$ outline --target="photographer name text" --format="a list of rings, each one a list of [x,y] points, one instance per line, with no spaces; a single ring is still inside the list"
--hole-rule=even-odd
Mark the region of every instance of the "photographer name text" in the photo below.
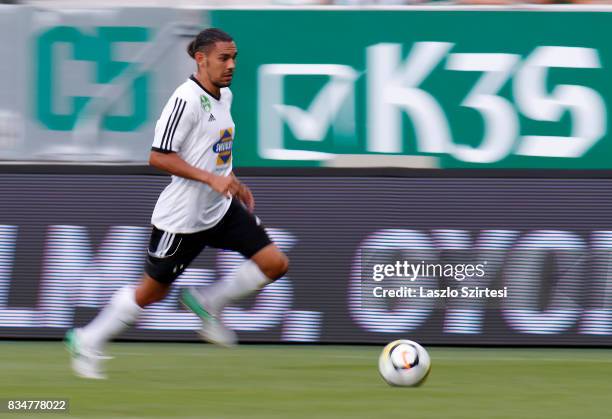
[[[433,289],[421,286],[417,287],[413,287],[403,286],[390,289],[378,286],[372,289],[372,293],[375,298],[469,298],[507,298],[507,287],[495,289],[484,287],[467,287],[453,288],[449,287],[437,289]]]

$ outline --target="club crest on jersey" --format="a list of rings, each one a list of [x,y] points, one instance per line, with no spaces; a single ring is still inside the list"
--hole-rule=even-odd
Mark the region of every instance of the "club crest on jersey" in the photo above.
[[[210,112],[211,110],[211,103],[207,96],[205,95],[201,95],[200,98],[201,105],[204,111],[206,112]]]
[[[218,154],[217,159],[217,166],[226,165],[231,161],[232,154],[233,136],[233,128],[228,128],[220,131],[220,138],[218,142],[213,145],[213,151]]]

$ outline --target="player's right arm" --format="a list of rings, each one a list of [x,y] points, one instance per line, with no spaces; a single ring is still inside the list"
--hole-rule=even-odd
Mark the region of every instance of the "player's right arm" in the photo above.
[[[239,192],[240,186],[232,176],[221,176],[215,175],[209,172],[195,167],[189,164],[184,160],[175,152],[170,152],[166,153],[152,150],[150,154],[149,163],[150,165],[173,175],[193,180],[199,181],[208,185],[217,192],[224,195],[233,195]]]
[[[164,108],[155,128],[155,135],[149,161],[150,165],[173,175],[205,183],[218,193],[225,195],[234,195],[239,191],[240,185],[233,176],[219,176],[193,166],[188,163],[177,154],[183,142],[193,128],[196,123],[194,105],[187,100],[182,98],[175,93],[169,100]]]

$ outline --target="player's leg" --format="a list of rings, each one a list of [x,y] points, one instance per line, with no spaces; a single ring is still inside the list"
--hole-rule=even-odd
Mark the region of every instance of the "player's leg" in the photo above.
[[[232,301],[238,300],[250,295],[286,274],[289,262],[287,256],[281,252],[275,244],[271,243],[265,246],[242,264],[233,275],[217,281],[205,289],[206,296],[210,301],[210,305],[215,311],[219,312]]]
[[[141,282],[136,288],[128,286],[121,288],[115,293],[106,307],[85,327],[71,330],[66,334],[66,344],[73,357],[72,363],[73,369],[77,375],[87,378],[105,378],[102,369],[102,362],[108,358],[103,354],[106,343],[132,325],[138,318],[144,307],[164,298],[170,288],[170,284],[161,284],[153,279],[149,275],[144,274]]]
[[[238,300],[251,294],[284,275],[288,268],[288,258],[273,244],[269,244],[254,255],[251,259],[244,262],[233,275],[218,281],[207,287],[190,287],[182,291],[181,300],[184,306],[192,311],[202,319],[202,327],[199,333],[203,339],[222,346],[231,347],[237,343],[237,337],[234,331],[223,325],[221,315],[224,307],[232,301]]]
[[[201,334],[205,339],[222,345],[229,346],[233,345],[236,340],[235,334],[221,323],[220,316],[224,307],[229,303],[249,295],[284,275],[288,269],[288,258],[272,242],[257,217],[250,213],[238,202],[234,200],[227,213],[220,223],[208,232],[207,242],[213,247],[237,251],[247,259],[233,274],[206,287],[192,287],[182,291],[182,299],[183,303],[202,318],[203,324]]]
[[[103,353],[106,343],[134,324],[145,307],[163,299],[168,293],[173,282],[197,255],[201,249],[194,249],[190,242],[188,235],[173,235],[154,228],[151,237],[145,271],[142,279],[137,287],[127,286],[120,289],[114,294],[109,303],[88,325],[82,328],[70,330],[66,336],[66,343],[72,355],[72,365],[76,374],[87,378],[104,378],[101,363],[106,358]]]
[[[103,349],[106,343],[130,326],[135,323],[143,309],[149,305],[162,300],[168,293],[172,283],[163,283],[154,279],[145,272],[140,283],[136,288],[128,286],[122,288],[117,291],[111,300],[109,304],[96,318],[80,331],[83,338],[94,348]]]
[[[251,260],[258,266],[260,270],[266,277],[270,279],[269,282],[275,281],[283,276],[287,273],[289,266],[289,258],[274,244],[270,244],[259,251],[251,257]]]

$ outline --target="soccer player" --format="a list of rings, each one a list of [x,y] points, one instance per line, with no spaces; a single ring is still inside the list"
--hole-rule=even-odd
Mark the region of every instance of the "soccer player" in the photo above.
[[[175,90],[165,106],[157,123],[149,162],[153,166],[172,174],[172,180],[159,197],[152,216],[152,231],[143,279],[136,288],[127,286],[117,291],[107,306],[85,327],[68,331],[66,341],[72,360],[72,368],[77,375],[88,378],[105,378],[102,365],[105,344],[136,321],[143,308],[164,298],[175,280],[206,246],[239,252],[247,259],[232,277],[217,281],[206,288],[190,288],[182,291],[181,302],[202,319],[201,336],[208,341],[227,346],[235,345],[236,334],[221,322],[219,316],[229,302],[246,296],[283,276],[288,270],[288,259],[270,239],[257,217],[252,213],[255,204],[251,190],[235,177],[232,171],[232,145],[236,129],[231,114],[232,93],[229,88],[236,65],[237,48],[231,36],[221,30],[212,28],[201,31],[189,45],[187,51],[197,64],[197,71]]]

